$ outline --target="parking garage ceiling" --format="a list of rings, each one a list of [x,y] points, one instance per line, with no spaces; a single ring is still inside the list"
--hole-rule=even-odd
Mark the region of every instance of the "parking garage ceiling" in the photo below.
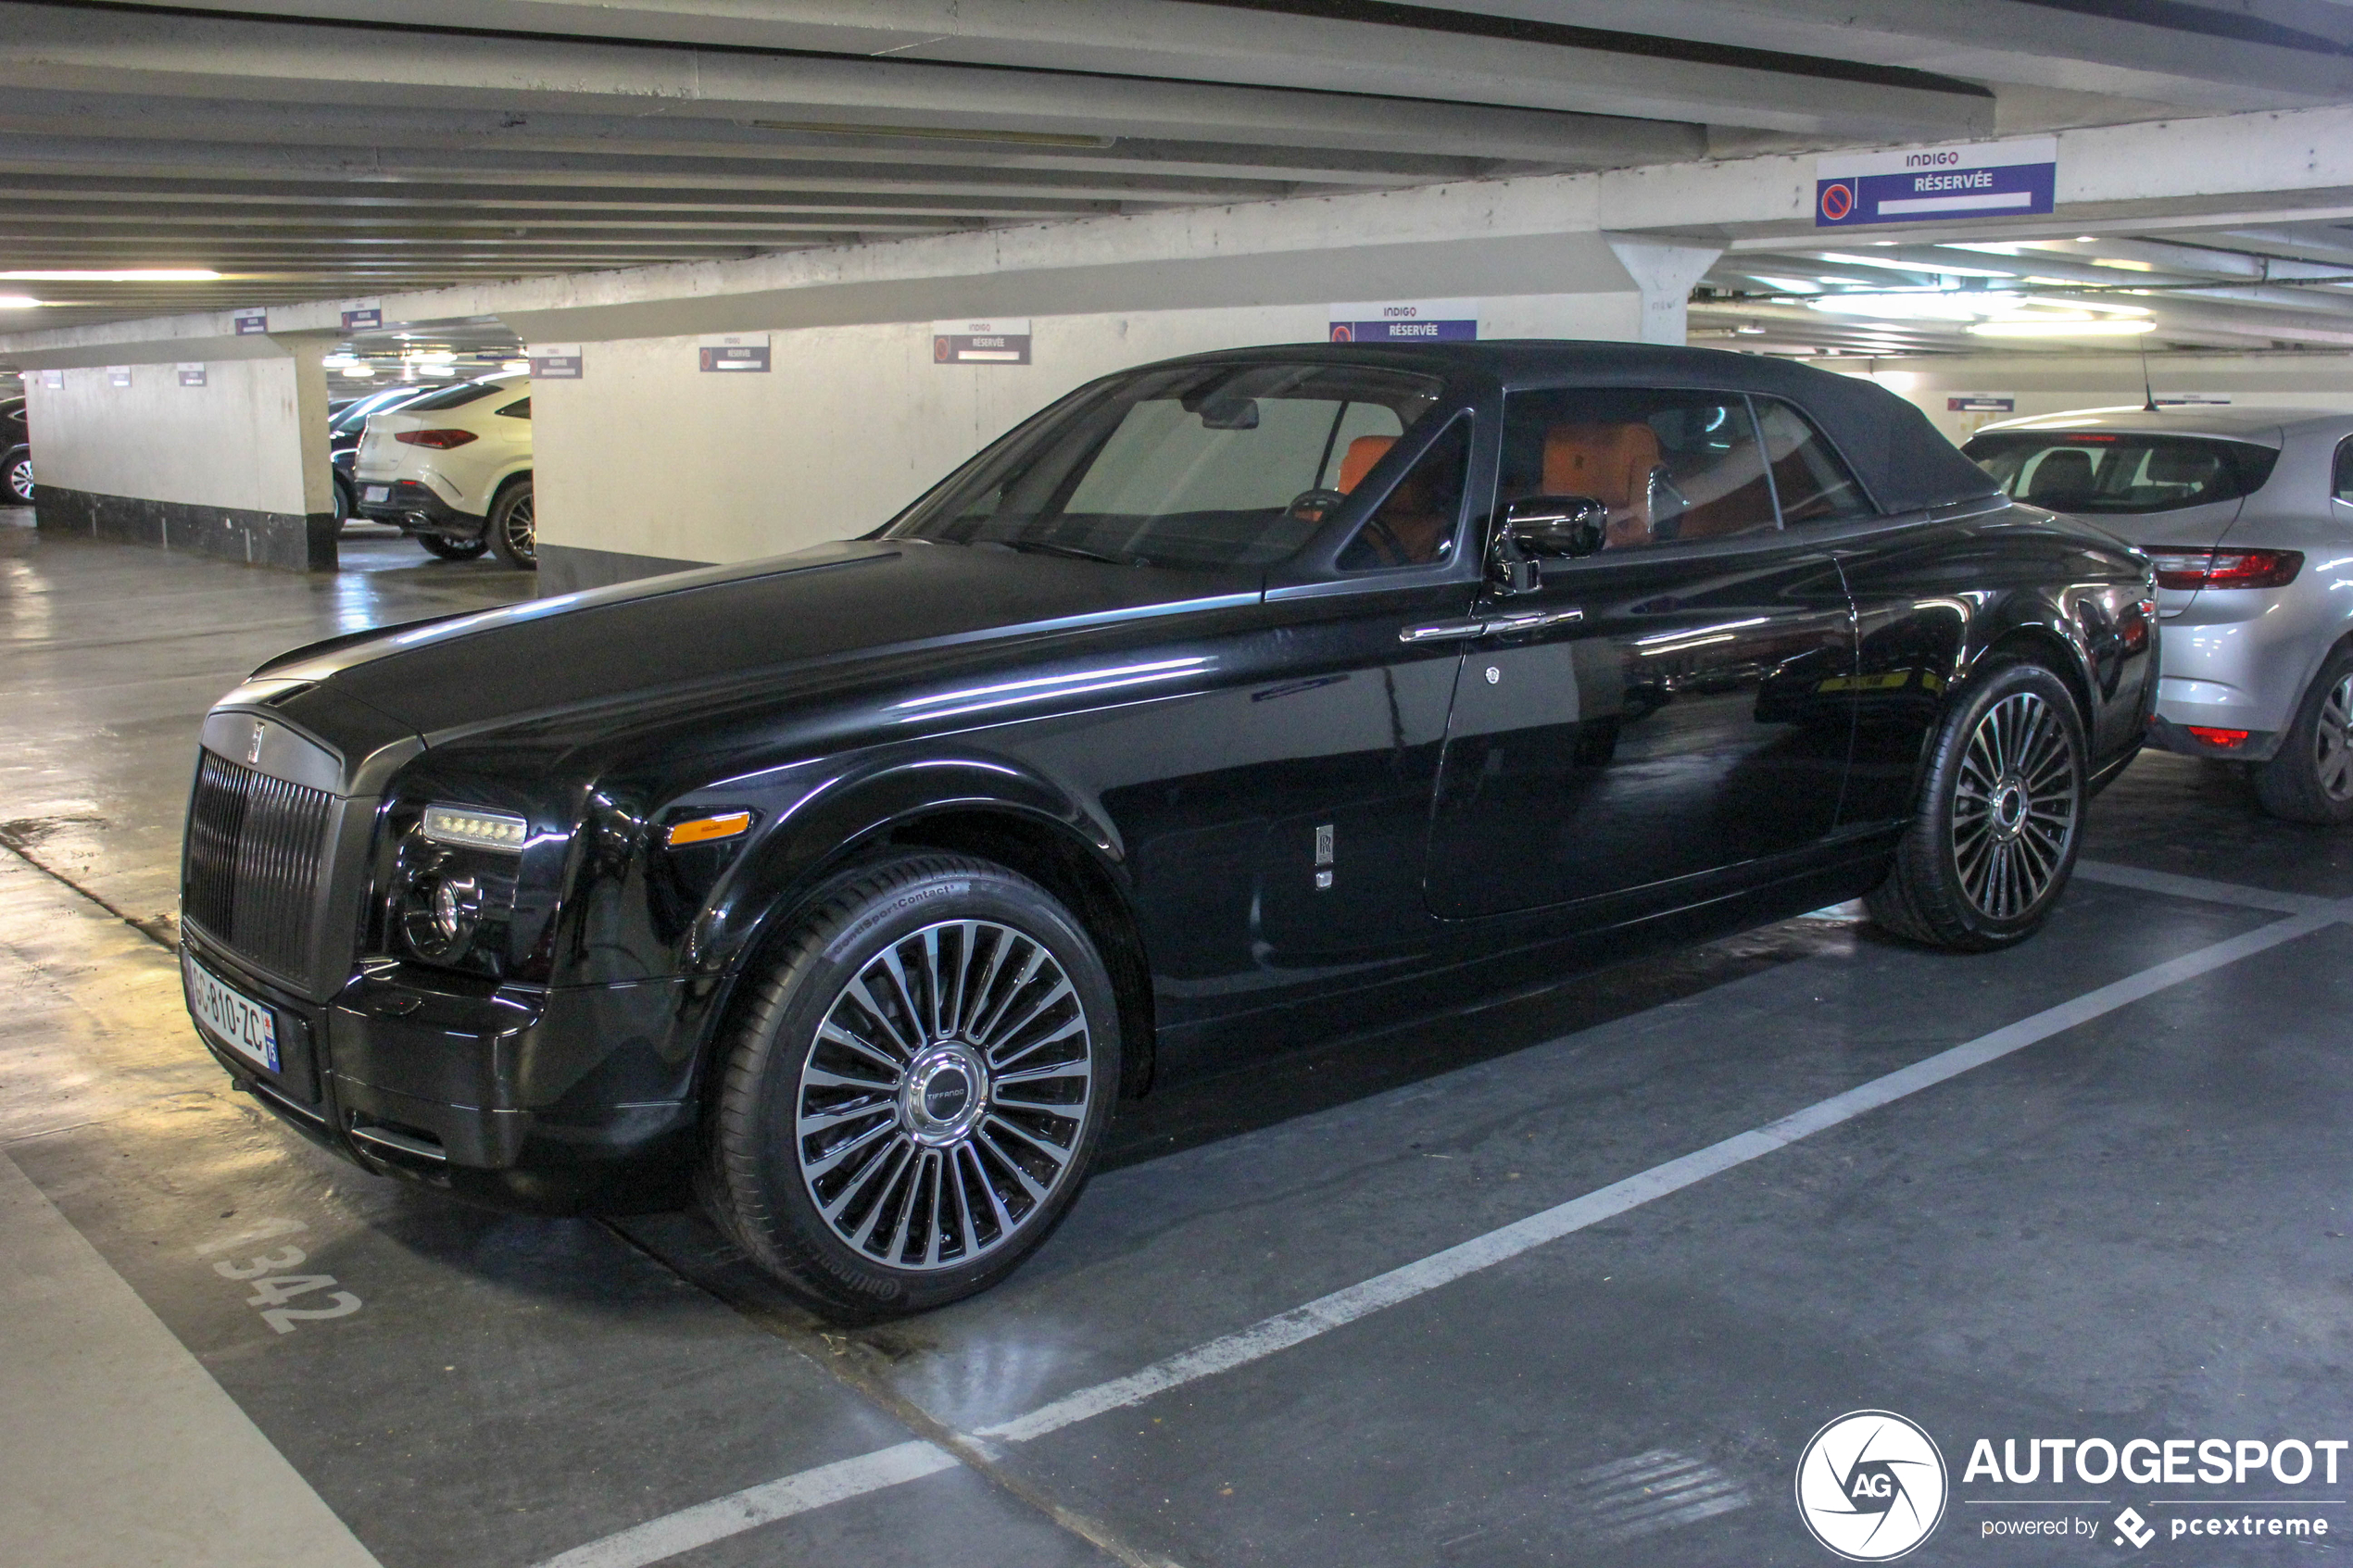
[[[44,302],[0,307],[0,331],[756,254],[1002,224],[1541,171],[1582,170],[1808,146],[1979,136],[2353,100],[2353,6],[2317,0],[1657,0],[1636,10],[1604,0],[871,0],[855,7],[807,0],[186,0],[175,5],[0,2],[0,295]],[[1705,282],[1692,332],[1749,345],[1895,353],[1980,347],[1986,298],[2041,290],[2157,324],[2149,341],[2195,346],[2353,345],[2353,226],[2320,220],[2277,228],[2143,232],[1992,243],[1983,234],[1730,253]],[[216,275],[177,280],[40,276],[162,270]]]

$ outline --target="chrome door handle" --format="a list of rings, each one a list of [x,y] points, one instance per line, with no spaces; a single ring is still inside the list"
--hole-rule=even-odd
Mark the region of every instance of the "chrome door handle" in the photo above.
[[[1580,621],[1583,618],[1580,608],[1548,611],[1524,612],[1490,618],[1484,626],[1483,634],[1495,635],[1515,633]]]
[[[1405,627],[1399,633],[1400,641],[1408,644],[1422,644],[1475,638],[1483,634],[1487,627],[1486,621],[1473,617]]]
[[[1580,608],[1460,619],[1412,626],[1400,630],[1400,641],[1409,644],[1423,644],[1523,633],[1582,621],[1583,613]]]

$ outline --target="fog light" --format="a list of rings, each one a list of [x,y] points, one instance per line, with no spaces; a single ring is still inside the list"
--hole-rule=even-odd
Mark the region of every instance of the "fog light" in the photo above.
[[[472,878],[456,878],[441,881],[432,893],[433,927],[444,946],[453,946],[467,931],[480,907],[480,888]]]

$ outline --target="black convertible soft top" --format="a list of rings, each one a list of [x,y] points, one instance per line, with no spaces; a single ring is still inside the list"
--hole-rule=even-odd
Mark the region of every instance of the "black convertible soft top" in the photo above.
[[[1806,410],[1837,446],[1882,512],[1894,514],[2000,495],[1994,481],[1950,443],[1917,408],[1864,377],[1834,374],[1784,359],[1710,349],[1592,341],[1521,339],[1404,345],[1290,345],[1187,357],[1204,361],[1268,358],[1378,363],[1445,373],[1485,372],[1509,389],[1573,386],[1631,386],[1743,392],[1786,399]]]

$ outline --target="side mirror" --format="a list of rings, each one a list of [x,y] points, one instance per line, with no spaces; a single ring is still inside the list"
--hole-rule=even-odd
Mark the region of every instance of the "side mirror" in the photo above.
[[[1506,592],[1528,592],[1540,584],[1539,561],[1548,558],[1576,558],[1602,550],[1606,539],[1607,509],[1598,499],[1580,495],[1531,495],[1508,502],[1498,520],[1490,544],[1489,568],[1496,587]]]

